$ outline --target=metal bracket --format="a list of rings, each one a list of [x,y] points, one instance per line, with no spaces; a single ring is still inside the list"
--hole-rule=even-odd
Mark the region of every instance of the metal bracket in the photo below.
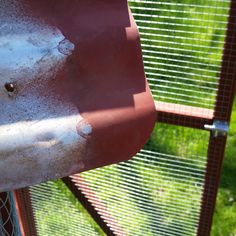
[[[215,120],[212,125],[205,124],[204,127],[207,130],[211,131],[213,135],[213,137],[224,136],[226,136],[229,130],[229,126],[228,122],[225,121]]]

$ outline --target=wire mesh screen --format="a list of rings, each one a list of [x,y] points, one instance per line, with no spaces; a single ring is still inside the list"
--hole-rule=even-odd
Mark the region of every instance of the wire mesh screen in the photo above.
[[[61,181],[57,181],[53,182],[49,182],[39,185],[35,186],[30,189],[33,210],[36,222],[37,232],[38,236],[79,236],[77,235],[85,236],[89,236],[104,235],[99,227],[91,218],[81,205],[75,198],[72,194]]]
[[[83,173],[82,176],[90,186],[92,192],[96,194],[95,198],[93,194],[86,194],[95,207],[99,204],[97,197],[107,208],[108,212],[114,217],[125,232],[117,235],[186,235],[196,235],[198,224],[205,169],[206,161],[207,143],[209,135],[203,131],[197,131],[192,129],[159,124],[156,127],[151,138],[145,148],[131,160],[127,162]],[[107,223],[116,228],[115,224],[108,220]],[[107,211],[102,211],[98,212],[102,215]],[[83,183],[80,184],[83,190]]]
[[[217,0],[184,0],[178,1],[162,0],[158,1],[140,0],[130,0],[129,2],[140,31],[146,75],[150,84],[154,98],[159,101],[173,103],[189,105],[213,109],[216,95],[219,78],[219,72],[221,61],[230,1],[226,0],[219,1]]]
[[[0,236],[20,236],[20,230],[14,203],[13,195],[11,192],[8,192],[4,193],[0,193]]]

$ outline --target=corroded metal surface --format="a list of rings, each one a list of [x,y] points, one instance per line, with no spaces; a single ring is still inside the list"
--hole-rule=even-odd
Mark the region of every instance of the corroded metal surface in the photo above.
[[[138,31],[127,5],[127,1],[70,1],[31,1],[1,0],[0,17],[0,146],[0,191],[4,191],[34,184],[51,179],[59,178],[82,171],[128,159],[140,149],[147,139],[153,127],[155,120],[155,113],[154,104],[144,75]]]

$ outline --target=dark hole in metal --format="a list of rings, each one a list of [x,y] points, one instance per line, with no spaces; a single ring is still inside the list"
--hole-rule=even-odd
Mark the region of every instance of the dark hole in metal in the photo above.
[[[9,92],[14,92],[15,88],[14,84],[12,83],[5,83],[5,85],[4,85],[6,90]]]

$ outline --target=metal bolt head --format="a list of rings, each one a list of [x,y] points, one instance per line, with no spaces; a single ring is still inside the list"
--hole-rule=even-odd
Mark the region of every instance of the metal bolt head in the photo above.
[[[6,90],[9,92],[11,92],[11,93],[15,91],[15,87],[13,83],[7,82],[9,83],[5,83],[5,85],[4,85]]]

